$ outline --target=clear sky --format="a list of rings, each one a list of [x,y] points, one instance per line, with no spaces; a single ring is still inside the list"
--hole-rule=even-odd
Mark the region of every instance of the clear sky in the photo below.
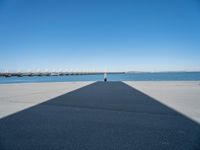
[[[70,0],[0,0],[0,71],[11,70],[48,69],[53,70],[65,69],[72,70],[94,70],[101,71],[106,69],[110,71],[123,71],[134,70],[141,71],[200,70],[200,0]]]

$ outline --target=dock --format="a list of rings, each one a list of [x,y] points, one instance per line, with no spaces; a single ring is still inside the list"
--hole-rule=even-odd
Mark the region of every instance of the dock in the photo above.
[[[30,76],[28,77],[37,76],[61,76],[76,75],[93,75],[104,74],[105,72],[0,72],[0,77],[19,77]],[[109,74],[123,74],[126,72],[107,72]]]

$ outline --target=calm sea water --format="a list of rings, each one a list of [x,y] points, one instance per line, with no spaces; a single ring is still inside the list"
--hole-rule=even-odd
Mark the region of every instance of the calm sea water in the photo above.
[[[178,73],[137,73],[117,74],[108,74],[108,81],[171,81],[193,81],[200,80],[200,72],[180,72]],[[72,76],[51,76],[31,77],[10,77],[8,78],[4,77],[0,77],[0,84],[11,83],[25,83],[44,82],[60,82],[79,81],[103,81],[103,75],[74,75]]]

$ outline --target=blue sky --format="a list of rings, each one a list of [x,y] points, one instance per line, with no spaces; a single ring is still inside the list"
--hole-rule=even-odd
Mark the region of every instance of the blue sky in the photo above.
[[[61,69],[76,70],[94,70],[101,71],[106,69],[110,71],[125,71],[132,70],[143,71],[196,70],[200,70],[200,0],[194,0],[121,0],[73,0],[69,1],[65,0],[0,0],[0,71],[11,70],[33,70],[42,69],[57,70]]]

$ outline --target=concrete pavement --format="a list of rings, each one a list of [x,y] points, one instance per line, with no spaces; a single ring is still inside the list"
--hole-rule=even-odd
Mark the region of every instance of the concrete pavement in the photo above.
[[[97,82],[92,84],[50,100],[7,117],[0,120],[0,150],[38,150],[42,149],[49,150],[60,150],[64,149],[71,150],[98,150],[107,149],[112,150],[137,149],[148,150],[152,149],[173,150],[191,150],[200,149],[200,125],[196,123],[145,94],[121,82]]]

